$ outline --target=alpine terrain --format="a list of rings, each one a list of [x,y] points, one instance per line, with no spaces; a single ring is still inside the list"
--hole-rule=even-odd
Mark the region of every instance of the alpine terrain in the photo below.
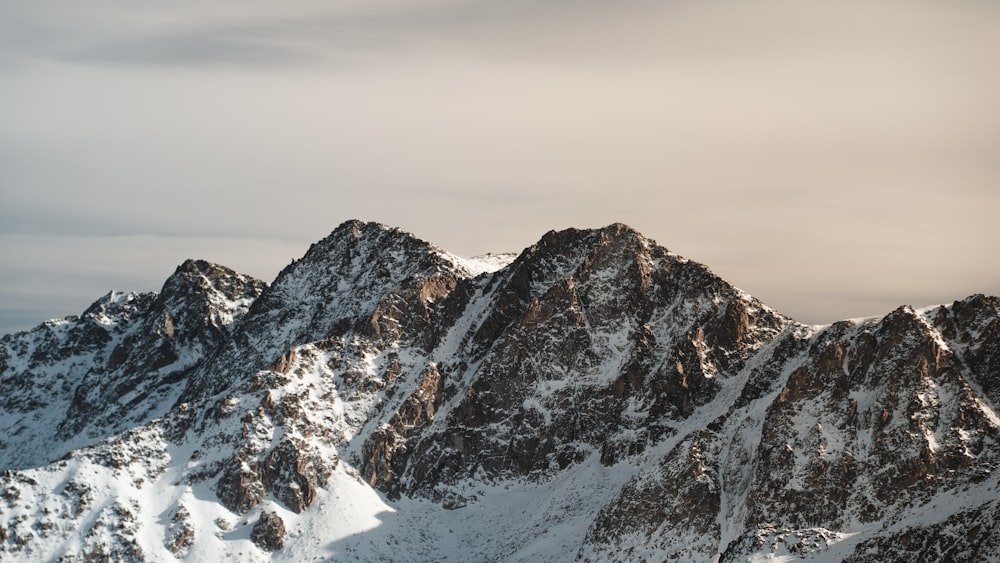
[[[352,220],[341,225],[267,284],[213,263],[191,260],[178,267],[159,293],[108,293],[81,314],[0,338],[0,560],[7,561],[529,561],[998,561],[1000,555],[1000,298],[978,295],[924,310],[903,306],[885,316],[807,327],[775,311],[712,273],[618,223],[601,229],[552,231],[519,254],[462,259],[397,229]]]

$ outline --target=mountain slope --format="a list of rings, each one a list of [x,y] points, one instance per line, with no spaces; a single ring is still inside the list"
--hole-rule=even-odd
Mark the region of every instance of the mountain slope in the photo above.
[[[350,220],[286,268],[270,286],[203,262],[187,262],[156,295],[109,295],[81,316],[0,339],[0,419],[8,430],[0,447],[0,550],[3,559],[256,560],[653,560],[740,561],[771,557],[901,561],[919,557],[973,560],[1000,558],[995,530],[1000,500],[997,400],[1000,392],[1000,300],[982,295],[919,312],[904,306],[884,318],[809,328],[779,314],[697,264],[667,251],[624,225],[548,233],[512,260],[462,260],[396,229]]]
[[[0,469],[30,467],[47,463],[80,446],[139,425],[164,414],[177,397],[184,379],[218,346],[228,338],[230,330],[267,285],[223,267],[201,261],[189,260],[177,268],[158,294],[143,294],[112,292],[95,302],[80,316],[45,323],[31,331],[4,336],[0,343]]]

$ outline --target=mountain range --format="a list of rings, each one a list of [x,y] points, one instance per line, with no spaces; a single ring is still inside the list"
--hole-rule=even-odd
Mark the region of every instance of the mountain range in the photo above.
[[[201,260],[183,262],[158,293],[108,293],[82,313],[0,338],[0,561],[338,560],[377,561],[998,561],[1000,553],[1000,298],[980,294],[923,310],[903,306],[884,316],[809,327],[783,315],[712,273],[706,266],[676,255],[625,225],[552,231],[519,254],[460,258],[393,227],[348,220],[282,270],[271,284]]]

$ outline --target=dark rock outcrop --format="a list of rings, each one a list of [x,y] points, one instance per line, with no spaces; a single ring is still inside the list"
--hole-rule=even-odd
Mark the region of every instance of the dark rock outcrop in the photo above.
[[[166,281],[160,294],[110,293],[90,306],[81,316],[45,323],[31,331],[7,335],[0,339],[4,369],[0,382],[0,411],[21,413],[17,418],[5,417],[0,433],[0,468],[42,465],[65,454],[75,444],[112,435],[164,415],[188,377],[209,356],[226,344],[232,327],[264,289],[264,283],[220,266],[201,261],[188,260]]]
[[[609,465],[626,456],[635,455],[661,439],[696,408],[714,399],[718,380],[734,376],[755,351],[790,322],[726,283],[701,266],[673,255],[622,224],[599,230],[551,232],[483,286],[493,299],[489,314],[463,338],[470,356],[465,365],[479,364],[466,376],[473,382],[461,392],[441,431],[432,426],[415,439],[380,428],[375,437],[394,452],[394,473],[401,476],[389,490],[413,492],[482,472],[491,477],[524,476],[540,477],[582,460],[588,448],[598,448]],[[641,415],[630,413],[630,405],[646,404]]]
[[[273,551],[278,550],[284,547],[285,536],[286,532],[284,522],[278,514],[274,512],[264,511],[258,520],[254,525],[251,532],[251,540],[262,549],[269,551]]]

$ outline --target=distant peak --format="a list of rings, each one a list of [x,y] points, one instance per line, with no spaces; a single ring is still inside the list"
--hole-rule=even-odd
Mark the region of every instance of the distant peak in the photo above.
[[[367,222],[354,219],[341,223],[326,237],[311,245],[301,258],[292,262],[280,272],[272,285],[279,293],[290,292],[298,294],[302,287],[322,285],[332,276],[353,281],[369,275],[384,281],[397,276],[426,275],[444,271],[455,272],[456,266],[444,251],[406,231],[375,222]],[[330,288],[333,293],[339,292],[336,288]]]
[[[244,278],[248,277],[230,268],[211,262],[201,259],[187,259],[175,269],[174,273],[167,280],[165,287],[177,282],[190,279],[192,275],[201,277],[202,276],[213,282],[221,278]]]
[[[155,297],[155,293],[141,293],[112,290],[93,303],[82,313],[80,317],[92,319],[104,325],[114,324],[121,312],[132,308],[138,303],[151,300]]]
[[[597,230],[603,233],[615,236],[642,236],[637,230],[623,223],[615,222]]]
[[[397,227],[393,227],[377,222],[370,222],[354,219],[343,222],[339,225],[326,237],[316,244],[324,246],[332,243],[336,244],[346,240],[353,242],[368,240],[377,240],[388,235],[393,238],[406,239],[417,241],[427,246],[432,246],[418,237]]]
[[[638,242],[644,245],[653,242],[637,230],[623,223],[617,222],[606,226],[598,230],[603,235],[613,240],[625,240]]]
[[[83,315],[87,315],[104,307],[111,305],[118,305],[130,302],[140,294],[136,292],[128,292],[116,290],[111,290],[93,303],[84,311]]]
[[[215,271],[222,270],[227,270],[229,269],[201,259],[189,259],[186,260],[175,269],[175,274],[187,273],[198,274],[204,274]]]
[[[256,298],[267,284],[250,276],[244,275],[227,267],[200,259],[187,259],[177,267],[173,274],[165,281],[159,294],[161,299],[169,300],[178,296],[191,295],[201,295],[213,292],[221,292],[227,299]]]
[[[349,236],[356,239],[366,235],[384,232],[399,232],[399,229],[378,222],[368,221],[364,221],[357,219],[350,219],[337,226],[332,232],[330,236]]]
[[[637,243],[642,246],[646,246],[653,242],[631,227],[622,223],[613,223],[604,227],[591,229],[585,229],[569,228],[561,230],[551,230],[544,234],[533,247],[537,249],[546,248],[565,248],[582,244],[586,246],[600,246],[615,241],[623,241],[627,243]]]

